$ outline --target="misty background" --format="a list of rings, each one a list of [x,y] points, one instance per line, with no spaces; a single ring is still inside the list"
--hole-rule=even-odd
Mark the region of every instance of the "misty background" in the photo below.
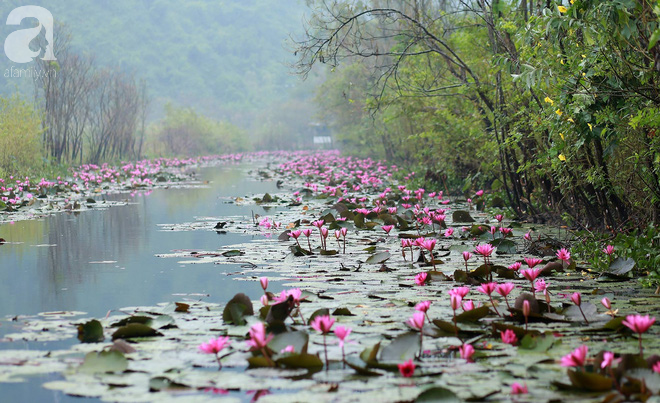
[[[198,0],[192,1],[160,0],[10,0],[0,2],[0,14],[3,20],[13,8],[26,5],[37,5],[47,8],[53,15],[56,25],[55,52],[62,52],[66,42],[71,52],[89,59],[97,71],[105,69],[129,78],[138,89],[142,84],[146,89],[145,146],[151,142],[153,154],[174,154],[183,147],[196,147],[192,144],[173,143],[168,146],[154,146],[153,139],[169,129],[170,135],[194,124],[213,128],[217,135],[232,137],[221,147],[214,146],[224,142],[213,139],[206,144],[189,133],[194,142],[203,149],[189,149],[188,155],[217,153],[253,149],[296,149],[309,147],[316,125],[316,109],[312,100],[321,78],[316,71],[305,82],[293,74],[289,66],[295,62],[290,37],[302,34],[304,14],[307,8],[302,0]],[[26,100],[34,100],[35,82],[30,78],[6,78],[7,68],[25,68],[36,63],[18,65],[3,56],[0,60],[0,95],[6,97],[19,93]],[[0,24],[0,37],[5,38],[9,32],[34,26],[34,19],[24,19],[20,27]],[[57,37],[57,33],[69,36],[67,41]],[[63,158],[75,161],[80,154]],[[127,157],[123,155],[105,155],[109,157]]]

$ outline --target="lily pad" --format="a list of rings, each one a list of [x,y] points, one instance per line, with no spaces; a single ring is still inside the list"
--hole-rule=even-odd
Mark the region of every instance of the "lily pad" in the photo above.
[[[80,372],[92,374],[102,373],[121,372],[125,371],[128,367],[128,361],[121,352],[115,351],[103,351],[99,352],[89,352],[85,357],[84,361],[78,369]]]
[[[112,335],[112,340],[121,339],[129,339],[136,338],[149,337],[162,336],[162,334],[151,327],[140,323],[132,323],[125,326],[118,328]]]
[[[245,316],[252,315],[254,314],[252,302],[248,296],[242,293],[238,293],[228,302],[223,311],[222,317],[224,322],[240,326],[246,324]]]
[[[460,402],[461,400],[455,393],[450,390],[443,387],[434,387],[427,389],[423,392],[415,399],[415,403],[429,403],[436,402],[449,403]]]
[[[608,271],[603,274],[619,277],[627,277],[627,274],[635,268],[636,264],[635,260],[631,258],[626,259],[618,257],[610,264]]]
[[[393,362],[400,363],[410,359],[415,358],[416,353],[420,351],[420,337],[419,333],[409,332],[396,337],[388,346],[382,347],[379,362]]]
[[[611,378],[595,373],[585,372],[581,370],[568,370],[567,373],[573,386],[584,390],[596,392],[601,392],[608,391],[612,389],[613,382]]]
[[[371,256],[367,259],[365,263],[372,264],[379,264],[384,262],[390,258],[391,254],[388,252],[380,252]]]
[[[276,363],[283,366],[287,368],[297,368],[314,369],[323,367],[323,363],[321,359],[316,355],[308,354],[294,354],[278,359]]]
[[[103,330],[103,327],[99,321],[94,319],[83,324],[78,325],[78,339],[83,343],[93,343],[102,342],[105,338]]]
[[[454,223],[468,223],[473,222],[475,221],[473,217],[471,216],[469,212],[462,210],[456,210],[458,211],[454,211],[452,215],[452,219]]]

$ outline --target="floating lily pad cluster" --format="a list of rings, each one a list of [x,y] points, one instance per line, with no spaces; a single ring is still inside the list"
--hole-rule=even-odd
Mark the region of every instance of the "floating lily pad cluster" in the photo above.
[[[163,252],[160,257],[178,259],[181,263],[242,264],[242,270],[231,277],[241,281],[260,281],[265,295],[257,302],[242,294],[211,296],[213,301],[188,300],[151,307],[125,308],[107,318],[55,315],[21,319],[21,332],[4,336],[11,340],[45,337],[54,340],[77,336],[81,342],[72,348],[41,355],[15,351],[0,351],[4,380],[19,380],[25,375],[16,369],[42,366],[64,374],[64,379],[45,386],[79,396],[97,396],[107,400],[150,401],[175,397],[185,399],[209,397],[221,394],[231,397],[256,396],[261,401],[374,401],[505,400],[512,394],[531,401],[617,401],[644,400],[659,393],[657,328],[651,324],[659,300],[620,270],[612,276],[598,276],[570,257],[570,239],[557,239],[556,230],[512,222],[497,214],[474,210],[484,192],[476,192],[471,200],[446,197],[443,193],[409,188],[392,180],[393,168],[374,161],[342,157],[335,153],[299,153],[277,168],[254,173],[258,179],[282,179],[282,193],[258,197],[261,206],[279,207],[272,215],[245,219],[218,217],[170,226],[179,230],[216,230],[221,221],[223,231],[262,235],[258,240],[215,251]],[[274,282],[286,288],[278,294],[268,292]],[[632,314],[651,315],[646,319],[633,319]],[[258,203],[245,197],[235,203]]]

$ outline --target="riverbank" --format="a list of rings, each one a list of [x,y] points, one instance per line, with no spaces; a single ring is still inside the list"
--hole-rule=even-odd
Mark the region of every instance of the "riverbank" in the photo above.
[[[147,307],[123,308],[97,320],[72,313],[53,314],[25,321],[24,333],[10,337],[66,339],[78,334],[86,342],[48,354],[1,352],[2,362],[24,360],[20,370],[3,364],[5,380],[21,377],[21,371],[62,372],[65,380],[47,383],[46,387],[72,394],[114,400],[210,399],[218,394],[241,400],[259,384],[259,401],[411,401],[425,394],[431,398],[508,400],[513,392],[529,392],[516,398],[522,401],[601,401],[606,394],[617,393],[609,373],[598,369],[605,351],[615,352],[613,365],[626,376],[616,375],[617,385],[625,384],[636,394],[634,378],[652,380],[653,354],[658,352],[657,325],[644,334],[645,371],[635,373],[630,363],[640,368],[639,343],[622,321],[627,314],[654,314],[658,301],[651,291],[640,289],[626,271],[598,277],[590,268],[568,256],[571,241],[554,228],[534,227],[473,209],[481,195],[475,194],[471,201],[449,198],[434,190],[409,189],[391,179],[395,168],[367,160],[355,160],[328,153],[304,155],[280,166],[252,173],[281,179],[281,191],[232,201],[239,205],[261,207],[265,212],[258,217],[211,217],[161,226],[166,231],[208,231],[250,235],[255,239],[213,250],[165,251],[157,255],[190,268],[190,264],[241,264],[239,271],[232,273],[238,293],[247,282],[258,286],[260,277],[269,279],[268,291],[276,284],[287,288],[278,295],[267,295],[263,301],[241,298],[227,305],[233,295],[223,295],[225,303],[212,303],[202,297]],[[230,337],[218,355],[223,368],[218,372],[215,358],[198,350],[199,345],[219,336]],[[572,370],[561,366],[583,344],[591,349]],[[261,338],[275,337],[259,349],[259,324],[269,325]],[[131,350],[121,343],[98,342],[102,340],[122,339],[131,341]],[[598,307],[602,298],[608,298],[612,308]],[[109,348],[118,352],[98,353]],[[578,308],[575,293],[581,295]]]

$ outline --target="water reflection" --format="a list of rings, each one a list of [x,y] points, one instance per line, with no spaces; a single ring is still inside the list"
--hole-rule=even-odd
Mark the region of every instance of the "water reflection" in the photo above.
[[[75,310],[88,312],[95,316],[104,315],[109,309],[179,300],[173,293],[206,293],[211,295],[208,300],[222,302],[235,293],[239,283],[242,290],[257,299],[260,294],[260,285],[247,282],[236,283],[224,273],[241,270],[238,266],[211,265],[181,265],[174,259],[158,259],[154,255],[176,249],[199,249],[214,250],[224,246],[249,240],[248,236],[201,231],[188,232],[160,231],[157,224],[188,222],[199,216],[237,216],[250,217],[252,211],[263,215],[263,208],[251,206],[238,206],[226,203],[228,198],[245,197],[255,193],[276,192],[275,182],[255,182],[247,179],[245,165],[210,168],[200,172],[201,179],[210,182],[206,188],[157,190],[147,196],[123,194],[106,196],[112,200],[130,199],[131,205],[80,213],[60,213],[38,221],[26,221],[13,224],[0,224],[0,236],[12,243],[0,246],[0,315],[30,314],[54,310]]]

